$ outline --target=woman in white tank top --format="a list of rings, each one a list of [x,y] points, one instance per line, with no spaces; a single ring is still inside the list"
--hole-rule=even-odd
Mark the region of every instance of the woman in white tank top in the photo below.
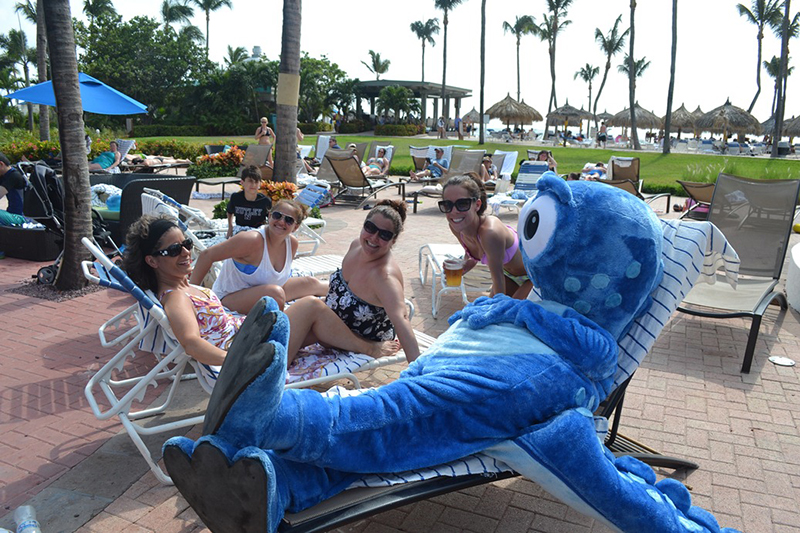
[[[225,307],[245,315],[262,296],[269,296],[274,298],[282,310],[286,302],[309,295],[324,296],[328,289],[327,284],[313,277],[290,277],[292,261],[298,247],[298,239],[293,235],[306,215],[306,207],[292,200],[280,200],[273,208],[267,224],[256,231],[243,232],[201,252],[190,278],[191,283],[200,284],[214,262],[225,261],[212,289],[219,297]]]

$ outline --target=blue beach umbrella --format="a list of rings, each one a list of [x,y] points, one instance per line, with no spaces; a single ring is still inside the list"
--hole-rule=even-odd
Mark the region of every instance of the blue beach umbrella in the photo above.
[[[125,115],[145,113],[147,109],[145,105],[137,101],[96,79],[84,73],[79,73],[79,83],[83,110],[91,113],[107,115]],[[5,96],[6,98],[56,107],[56,102],[51,80],[29,87],[25,88]]]

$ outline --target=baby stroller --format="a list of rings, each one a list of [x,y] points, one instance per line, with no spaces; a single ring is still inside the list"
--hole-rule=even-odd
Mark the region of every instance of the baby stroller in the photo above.
[[[23,199],[23,215],[43,225],[47,231],[55,234],[59,239],[58,243],[63,249],[53,264],[40,268],[35,277],[43,284],[52,284],[55,280],[56,273],[63,254],[64,222],[64,188],[61,178],[49,167],[43,164],[23,163],[18,166],[28,179],[29,183],[24,192]],[[99,214],[92,210],[92,237],[97,245],[112,249],[109,258],[121,255],[120,251],[111,238],[109,230],[103,223]]]

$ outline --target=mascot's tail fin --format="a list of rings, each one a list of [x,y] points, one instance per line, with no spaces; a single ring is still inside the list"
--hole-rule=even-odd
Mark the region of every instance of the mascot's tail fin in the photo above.
[[[736,530],[721,529],[712,514],[691,504],[691,497],[685,486],[675,480],[667,479],[657,482],[655,473],[650,467],[631,457],[616,458],[599,441],[594,430],[592,413],[584,409],[574,409],[566,412],[548,422],[535,427],[531,432],[513,441],[508,441],[486,451],[490,455],[501,459],[527,478],[535,481],[549,492],[580,512],[597,519],[616,529],[623,531],[635,531],[703,533],[732,532]]]

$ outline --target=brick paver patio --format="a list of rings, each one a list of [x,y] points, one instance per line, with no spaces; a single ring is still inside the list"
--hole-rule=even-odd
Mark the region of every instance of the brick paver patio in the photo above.
[[[0,380],[0,527],[13,529],[12,510],[26,501],[36,506],[44,531],[198,531],[206,529],[174,488],[158,484],[116,421],[98,422],[92,414],[82,391],[88,379],[114,352],[100,347],[96,332],[100,324],[132,303],[125,295],[103,290],[58,304],[9,292],[43,265],[9,258],[0,262],[0,309],[4,325],[0,356],[3,371]],[[767,361],[768,354],[800,359],[800,322],[794,310],[780,315],[776,306],[766,313],[751,374],[739,374],[749,324],[744,320],[714,320],[678,315],[672,319],[628,389],[621,431],[669,455],[689,457],[701,465],[693,472],[658,471],[660,475],[676,477],[691,487],[694,502],[712,511],[723,525],[751,532],[800,532],[800,437],[798,430],[800,387],[797,367],[777,367]],[[363,532],[409,531],[544,532],[586,532],[607,530],[553,499],[532,482],[516,478],[454,493],[390,511],[342,529]],[[411,214],[394,252],[404,271],[407,295],[417,306],[413,327],[435,336],[446,330],[446,317],[461,306],[454,294],[446,296],[440,319],[432,319],[430,287],[421,285],[417,272],[417,252],[424,242],[455,242],[433,200],[425,199],[417,214]],[[366,212],[337,206],[322,210],[328,225],[319,253],[344,253],[357,234]],[[365,381],[366,386],[393,380],[403,367],[399,365],[374,371]],[[186,399],[191,408],[205,401],[203,393]],[[214,201],[191,201],[209,213]],[[504,212],[500,218],[514,224],[517,215]],[[155,399],[160,390],[153,390],[147,400]]]

